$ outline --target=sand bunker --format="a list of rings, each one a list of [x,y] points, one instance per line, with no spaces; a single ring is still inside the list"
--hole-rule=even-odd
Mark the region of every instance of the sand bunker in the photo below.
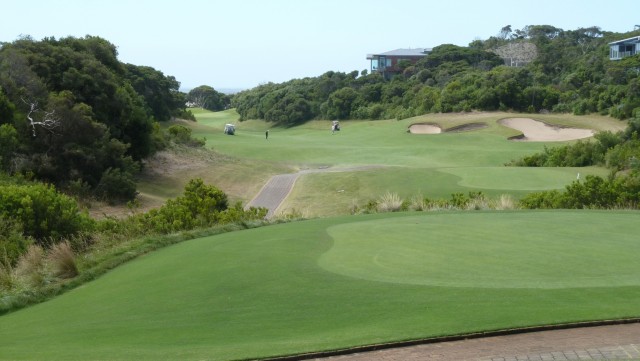
[[[524,135],[511,138],[511,140],[521,141],[565,141],[587,138],[594,135],[594,131],[588,129],[568,128],[550,125],[543,122],[528,118],[510,118],[499,120],[499,124],[521,131]]]
[[[409,128],[409,132],[413,134],[439,134],[443,131],[442,130],[438,125],[430,123],[419,123],[415,124],[412,124]]]

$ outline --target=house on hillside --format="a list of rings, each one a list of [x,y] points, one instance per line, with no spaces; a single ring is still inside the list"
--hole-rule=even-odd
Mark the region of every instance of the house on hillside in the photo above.
[[[640,53],[640,35],[635,37],[629,38],[609,43],[610,51],[610,60],[619,60],[623,58],[635,55]]]
[[[371,61],[370,71],[381,73],[384,77],[388,79],[394,75],[401,73],[404,69],[404,65],[409,64],[415,64],[420,59],[428,55],[433,50],[430,48],[417,48],[413,49],[398,49],[378,54],[368,54],[366,59]]]

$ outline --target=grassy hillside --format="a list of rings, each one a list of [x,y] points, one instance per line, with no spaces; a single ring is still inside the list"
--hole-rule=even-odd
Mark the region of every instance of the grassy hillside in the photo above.
[[[138,359],[143,360],[230,360],[342,348],[350,346],[534,325],[640,316],[640,265],[634,258],[639,251],[637,212],[571,211],[540,212],[478,212],[398,213],[323,219],[270,226],[193,240],[172,246],[126,264],[95,281],[48,302],[0,317],[1,360],[63,359],[68,360]]]

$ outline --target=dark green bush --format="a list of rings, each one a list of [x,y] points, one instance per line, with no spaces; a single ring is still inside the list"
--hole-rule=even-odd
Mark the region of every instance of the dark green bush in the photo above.
[[[597,133],[594,141],[578,141],[572,144],[550,148],[546,147],[541,153],[537,153],[512,161],[507,165],[534,167],[579,167],[604,164],[607,151],[613,146],[621,141],[619,137],[609,132]]]
[[[103,174],[96,190],[97,195],[111,204],[130,200],[134,199],[137,193],[134,177],[129,173],[116,168],[108,168]]]
[[[73,236],[82,232],[88,232],[92,230],[94,222],[86,213],[81,213],[75,200],[63,194],[57,192],[53,185],[33,184],[31,185],[12,185],[0,186],[0,217],[15,221],[21,226],[25,236],[32,237],[39,243],[44,243],[51,239],[56,240]]]
[[[204,227],[208,227],[218,224],[237,222],[256,219],[263,219],[267,210],[252,208],[246,211],[238,204],[231,208],[228,207],[228,200],[226,194],[214,186],[204,184],[203,179],[192,179],[185,187],[184,196],[169,200],[161,207],[138,216],[137,221],[142,223],[146,228],[158,233],[167,233]]]
[[[180,125],[171,125],[167,130],[172,139],[173,140],[177,143],[186,143],[190,140],[192,131],[188,128],[184,126]]]
[[[623,208],[637,209],[640,202],[640,177],[634,174],[626,176],[612,177],[605,179],[601,177],[589,175],[585,177],[584,181],[575,181],[571,184],[567,186],[564,192],[560,192],[556,190],[532,193],[521,199],[520,204],[523,208],[534,209],[556,209],[560,208],[569,209],[600,209]]]
[[[631,140],[615,146],[606,154],[606,161],[607,167],[617,170],[624,170],[633,168],[633,166],[640,158],[640,140]]]
[[[0,124],[0,170],[9,170],[10,162],[13,155],[17,150],[19,145],[18,134],[16,130],[12,125],[8,124]]]
[[[204,146],[205,142],[204,140],[193,138],[191,129],[181,125],[171,125],[167,130],[170,140],[177,144],[185,145],[195,147],[199,147]]]
[[[32,242],[32,240],[23,236],[22,226],[17,221],[7,218],[0,218],[0,264],[7,262],[11,265],[15,264],[20,256],[24,253]]]

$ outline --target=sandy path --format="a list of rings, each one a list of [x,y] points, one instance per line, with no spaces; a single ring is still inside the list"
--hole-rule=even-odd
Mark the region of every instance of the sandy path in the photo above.
[[[567,128],[549,125],[543,122],[527,118],[509,118],[500,120],[499,124],[521,131],[525,137],[521,138],[517,138],[513,140],[528,141],[566,141],[587,138],[593,136],[594,132],[589,129]]]

